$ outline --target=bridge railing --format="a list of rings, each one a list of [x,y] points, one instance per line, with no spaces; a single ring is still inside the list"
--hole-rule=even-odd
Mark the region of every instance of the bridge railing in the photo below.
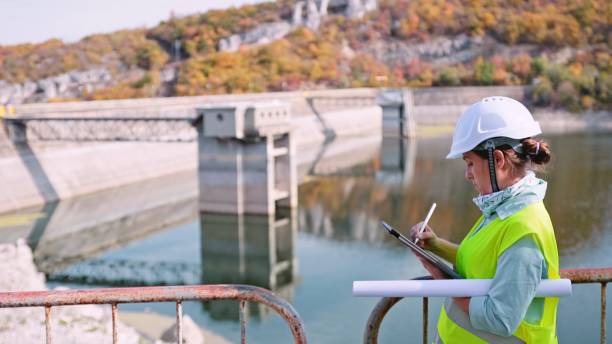
[[[562,278],[570,279],[573,284],[590,284],[599,283],[601,287],[600,334],[600,340],[601,344],[606,344],[606,291],[607,283],[612,281],[612,268],[601,268],[597,269],[571,269],[561,270],[560,274]],[[364,334],[364,343],[369,344],[374,344],[378,343],[378,335],[381,324],[385,316],[392,307],[402,299],[402,297],[385,297],[380,300],[370,314],[366,326]],[[423,297],[422,309],[423,313],[423,326],[422,331],[424,344],[428,344],[428,297]]]
[[[53,330],[51,325],[52,307],[57,306],[92,304],[110,304],[112,309],[112,328],[113,344],[117,343],[117,320],[118,304],[127,303],[176,302],[176,332],[177,343],[183,343],[182,336],[182,302],[189,300],[239,300],[239,308],[241,343],[246,343],[246,315],[245,311],[247,302],[255,302],[263,304],[275,310],[288,324],[296,344],[306,344],[306,334],[301,320],[298,314],[288,302],[278,297],[267,289],[246,285],[193,285],[189,286],[145,287],[92,289],[84,290],[9,292],[0,293],[0,308],[21,307],[45,307],[46,344],[51,344],[53,340]]]
[[[2,119],[9,138],[14,142],[37,141],[133,141],[156,142],[192,142],[197,140],[197,134],[195,126],[201,118],[197,116],[193,117],[89,117],[75,117],[6,117]]]
[[[202,119],[201,115],[187,116],[178,114],[147,116],[148,115],[135,116],[131,115],[108,117],[97,115],[89,115],[85,114],[72,114],[66,117],[48,116],[21,116],[1,117],[8,138],[14,142],[39,141],[127,141],[150,142],[192,142],[197,140],[197,126]],[[305,96],[306,104],[310,109],[321,121],[324,127],[326,126],[320,114],[327,112],[372,105],[376,105],[375,93],[366,92],[358,92],[354,94],[345,94],[315,95]],[[127,108],[125,111],[134,111]]]

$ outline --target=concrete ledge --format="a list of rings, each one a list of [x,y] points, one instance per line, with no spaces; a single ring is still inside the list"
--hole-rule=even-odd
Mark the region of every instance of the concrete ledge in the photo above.
[[[310,115],[314,113],[307,103],[305,98],[330,97],[368,97],[375,98],[378,90],[370,88],[322,90],[287,92],[251,93],[232,95],[216,95],[181,97],[151,98],[112,100],[80,102],[24,104],[16,106],[16,113],[20,116],[80,116],[116,116],[137,115],[166,116],[195,114],[195,108],[205,105],[241,101],[247,101],[278,100],[290,103],[293,116]]]

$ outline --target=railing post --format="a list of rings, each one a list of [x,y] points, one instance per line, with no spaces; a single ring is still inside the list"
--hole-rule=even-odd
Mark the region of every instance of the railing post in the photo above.
[[[118,342],[117,322],[117,306],[116,302],[111,304],[112,314],[112,328],[113,344],[117,344]]]
[[[239,303],[239,316],[240,326],[241,340],[241,344],[246,344],[246,328],[247,316],[245,312],[246,310],[246,301],[242,300]]]
[[[46,305],[45,308],[45,319],[46,339],[46,344],[52,344],[52,336],[51,315],[51,306]]]
[[[177,344],[182,344],[183,342],[183,334],[182,313],[182,302],[177,300],[176,305],[176,318],[177,322],[176,331],[177,331],[176,336],[177,340]]]
[[[428,342],[428,297],[424,297],[422,298],[423,306],[423,344],[427,344]]]
[[[607,282],[602,282],[601,285],[601,327],[600,340],[601,344],[605,344],[606,342],[606,294]]]
[[[378,334],[381,323],[388,311],[398,302],[403,298],[399,297],[388,297],[380,300],[377,304],[374,309],[371,313],[366,325],[364,336],[364,344],[378,344]]]

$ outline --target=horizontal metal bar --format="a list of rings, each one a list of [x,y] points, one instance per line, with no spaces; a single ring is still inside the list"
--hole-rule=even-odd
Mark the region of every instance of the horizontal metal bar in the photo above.
[[[90,304],[133,303],[152,302],[165,302],[191,300],[204,300],[233,299],[270,302],[265,297],[276,298],[272,293],[265,289],[246,285],[193,285],[191,286],[166,286],[144,287],[116,288],[85,289],[81,290],[41,291],[7,292],[0,292],[0,307],[62,306],[67,305]]]
[[[560,271],[561,277],[570,279],[573,284],[595,283],[612,282],[612,268],[582,268],[580,269],[564,269]]]
[[[284,318],[288,324],[294,337],[295,343],[306,344],[306,335],[300,317],[291,304],[266,289],[247,285],[191,285],[189,286],[139,287],[125,288],[112,288],[77,290],[46,291],[0,292],[0,308],[12,307],[55,306],[89,304],[107,304],[130,303],[159,302],[176,302],[190,300],[212,300],[233,299],[261,303],[271,308]]]

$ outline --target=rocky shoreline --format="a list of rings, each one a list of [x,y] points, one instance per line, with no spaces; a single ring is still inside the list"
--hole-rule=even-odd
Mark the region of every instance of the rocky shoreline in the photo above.
[[[65,306],[52,308],[51,322],[53,339],[58,343],[93,343],[110,342],[112,337],[111,307],[102,305],[80,305],[78,306]],[[0,244],[0,271],[3,277],[0,281],[0,292],[37,291],[47,290],[44,275],[36,270],[30,248],[22,239],[13,244]],[[119,343],[135,344],[150,343],[161,344],[176,341],[174,334],[174,319],[152,313],[120,312],[117,328]],[[46,337],[44,307],[25,307],[23,308],[0,308],[0,343],[44,343]],[[184,343],[225,344],[229,342],[220,336],[199,328],[188,316],[184,316]]]

